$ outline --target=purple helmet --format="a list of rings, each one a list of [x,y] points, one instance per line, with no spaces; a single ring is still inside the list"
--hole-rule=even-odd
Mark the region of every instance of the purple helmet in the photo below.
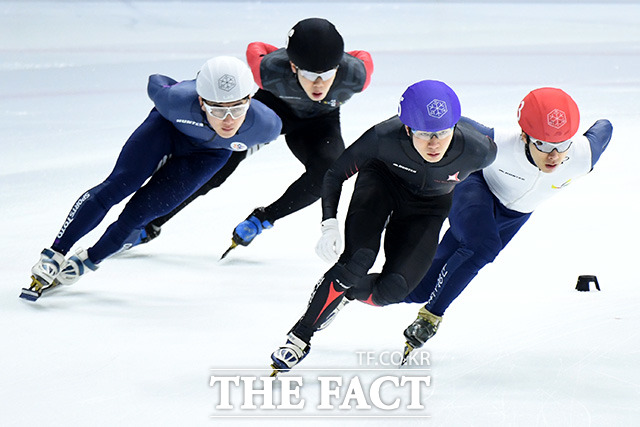
[[[431,132],[435,132],[453,127],[461,117],[461,107],[458,97],[450,87],[441,81],[431,80],[423,80],[412,85],[407,88],[400,99],[398,110],[398,115],[402,123],[414,130]]]

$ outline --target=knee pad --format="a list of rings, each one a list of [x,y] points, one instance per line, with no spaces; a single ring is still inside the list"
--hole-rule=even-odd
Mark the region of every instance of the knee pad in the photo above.
[[[381,306],[402,302],[409,293],[409,288],[405,279],[402,275],[395,273],[391,273],[379,277],[376,284],[373,286],[372,295],[372,300],[374,304]]]
[[[358,249],[346,262],[337,264],[330,271],[335,277],[337,282],[345,288],[350,288],[357,284],[359,280],[363,277],[374,264],[376,253],[370,249]]]
[[[379,273],[374,273],[366,275],[362,278],[351,288],[346,292],[346,297],[350,299],[356,299],[360,301],[366,301],[370,298],[373,291],[374,285],[379,277]]]

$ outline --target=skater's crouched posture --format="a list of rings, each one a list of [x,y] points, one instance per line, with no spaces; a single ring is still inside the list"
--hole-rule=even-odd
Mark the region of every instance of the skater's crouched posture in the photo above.
[[[608,145],[612,134],[612,124],[607,120],[598,120],[582,135],[577,134],[580,122],[579,109],[574,100],[561,89],[547,87],[535,89],[525,96],[517,110],[518,126],[511,129],[491,129],[466,119],[484,133],[495,139],[498,149],[496,161],[481,172],[474,174],[456,189],[449,218],[450,226],[439,245],[433,263],[419,285],[406,297],[405,302],[418,302],[426,304],[419,310],[417,318],[403,333],[407,341],[405,354],[421,346],[435,334],[446,310],[485,265],[492,262],[528,220],[537,206],[555,194],[559,194],[571,183],[590,172]]]
[[[286,48],[278,48],[268,43],[254,42],[247,46],[246,56],[259,88],[254,97],[276,112],[283,123],[281,132],[291,153],[303,164],[305,172],[295,180],[277,200],[264,207],[258,207],[234,228],[231,249],[239,245],[247,246],[265,229],[270,229],[276,221],[309,206],[320,198],[323,178],[327,170],[345,149],[340,127],[340,107],[348,102],[352,96],[365,90],[369,85],[373,71],[373,63],[369,53],[361,50],[345,52],[343,38],[331,22],[320,18],[308,18],[300,21],[289,30]],[[236,152],[222,169],[183,203],[167,215],[158,218],[146,227],[147,239],[153,238],[164,224],[196,198],[221,185],[250,152]]]
[[[410,293],[427,271],[435,252],[441,227],[449,211],[453,188],[471,173],[489,165],[495,157],[496,147],[492,140],[468,125],[456,125],[460,117],[459,99],[451,88],[439,81],[421,81],[409,87],[403,94],[399,104],[399,114],[371,128],[347,149],[325,175],[322,196],[322,236],[316,249],[321,258],[336,263],[317,284],[306,312],[289,333],[287,343],[272,354],[274,372],[289,370],[308,353],[312,334],[325,326],[348,300],[356,299],[378,307],[401,301]],[[340,255],[342,245],[336,215],[343,182],[357,172],[358,176],[345,222],[345,251]],[[380,274],[367,274],[376,259],[385,225],[385,263]]]
[[[101,261],[123,248],[131,240],[138,237],[142,228],[152,220],[171,211],[208,180],[224,165],[233,151],[241,151],[277,138],[281,129],[281,120],[273,111],[251,97],[256,88],[251,71],[245,63],[233,57],[218,57],[209,60],[201,68],[196,79],[179,82],[163,75],[153,75],[149,78],[148,93],[155,106],[147,118],[130,137],[122,149],[113,171],[104,182],[84,193],[75,203],[51,246],[42,251],[39,261],[32,268],[32,286],[20,295],[27,299],[36,300],[44,289],[54,284],[72,284],[85,272],[96,269]],[[76,242],[99,224],[111,208],[134,192],[117,220],[111,224],[96,244],[87,250],[79,249],[69,257],[64,258]]]

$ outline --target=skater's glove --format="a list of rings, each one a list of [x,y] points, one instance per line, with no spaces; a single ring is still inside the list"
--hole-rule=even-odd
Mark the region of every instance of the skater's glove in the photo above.
[[[343,242],[340,233],[337,218],[330,218],[322,221],[321,226],[322,235],[316,246],[316,253],[320,258],[329,263],[335,263],[343,251]]]

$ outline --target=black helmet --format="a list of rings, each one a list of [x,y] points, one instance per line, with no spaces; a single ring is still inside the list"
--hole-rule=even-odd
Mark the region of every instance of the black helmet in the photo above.
[[[342,38],[332,23],[322,18],[309,18],[299,22],[290,30],[287,40],[287,46],[286,50],[290,61],[300,68],[308,71],[319,72],[323,72],[331,69],[337,67],[342,58],[344,51],[344,43]]]

